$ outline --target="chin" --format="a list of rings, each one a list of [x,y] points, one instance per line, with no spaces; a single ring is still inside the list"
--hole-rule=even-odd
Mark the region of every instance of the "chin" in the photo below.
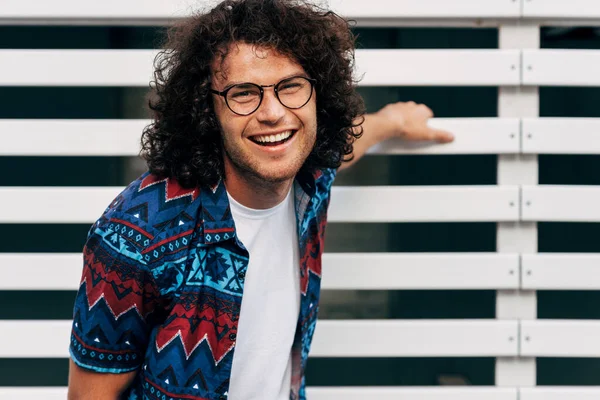
[[[300,168],[294,169],[296,168],[287,168],[285,169],[278,169],[266,171],[256,171],[256,176],[262,180],[269,183],[280,183],[288,181],[294,179]]]

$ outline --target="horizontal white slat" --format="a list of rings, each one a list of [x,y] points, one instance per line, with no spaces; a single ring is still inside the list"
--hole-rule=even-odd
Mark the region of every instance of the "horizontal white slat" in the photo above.
[[[0,86],[141,86],[148,87],[153,75],[153,61],[157,52],[153,50],[0,50]]]
[[[323,258],[323,279],[322,288],[327,289],[364,290],[433,289],[515,289],[519,287],[518,254],[479,253],[467,254],[448,253],[429,254],[361,253],[324,253]],[[0,290],[78,290],[82,266],[81,254],[39,253],[0,254]]]
[[[447,253],[425,254],[369,253],[325,253],[323,256],[322,289],[389,290],[410,289],[519,289],[519,256],[514,254],[480,253],[467,254]]]
[[[49,20],[47,19],[72,20],[81,19],[86,20],[105,19],[128,20],[151,19],[169,19],[175,17],[182,17],[188,15],[191,11],[203,9],[208,5],[217,3],[219,1],[205,0],[129,0],[124,2],[119,0],[104,0],[100,2],[82,2],[75,0],[54,0],[50,2],[34,0],[2,0],[2,6],[0,10],[0,18],[4,19]]]
[[[386,187],[334,187],[328,220],[335,222],[387,222],[418,221],[422,222],[437,221],[514,221],[518,219],[518,188],[489,186],[473,187],[451,186],[453,187],[414,187],[408,188]],[[0,223],[93,223],[123,188],[113,187],[1,187],[0,194],[4,205],[0,209]]]
[[[0,10],[0,23],[34,22],[38,24],[60,23],[65,24],[89,24],[105,22],[109,20],[114,24],[163,24],[175,18],[183,17],[196,10],[208,10],[217,0],[130,0],[124,3],[117,0],[107,0],[95,3],[81,2],[74,0],[55,0],[50,3],[33,0],[3,0],[3,6]],[[375,0],[370,2],[367,8],[361,0],[331,0],[327,2],[320,1],[316,3],[329,3],[332,9],[342,16],[356,20],[361,25],[368,25],[374,22],[392,24],[397,20],[404,21],[429,19],[438,20],[456,20],[490,18],[517,18],[520,13],[520,3],[503,0],[488,0],[484,3],[478,0],[457,0],[450,3],[444,0],[422,0],[415,2],[408,0]]]
[[[600,254],[548,253],[544,254],[526,254],[522,255],[522,285],[523,289],[544,290],[600,290]]]
[[[123,188],[111,187],[56,187],[52,188],[36,187],[0,187],[0,197],[6,209],[0,212],[0,223],[93,223],[102,213]]]
[[[67,387],[0,387],[0,399],[23,400],[36,400],[40,399],[49,400],[63,400],[67,399]]]
[[[530,18],[539,18],[580,19],[596,19],[600,18],[600,3],[596,0],[571,0],[567,1],[561,0],[523,0],[523,16]]]
[[[600,118],[540,118],[538,119],[523,119],[522,124],[523,140],[522,138],[523,153],[530,154],[600,154]]]
[[[517,85],[520,80],[519,73],[520,58],[518,50],[372,50],[362,49],[356,51],[357,77],[365,75],[358,85],[370,86],[419,85]],[[0,50],[0,86],[148,86],[153,73],[153,61],[157,50]]]
[[[515,50],[418,50],[364,49],[356,52],[357,78],[364,76],[359,84],[366,86],[474,86],[487,85],[491,86],[506,85],[518,85],[520,81],[520,52]]]
[[[311,353],[312,357],[369,357],[436,356],[517,356],[518,321],[470,320],[404,320],[400,321],[384,320],[345,321],[320,320],[317,326]],[[71,321],[12,321],[0,321],[0,358],[55,358],[68,357],[68,347]]]
[[[143,128],[151,122],[150,120],[54,120],[0,119],[0,142],[4,144],[0,149],[0,155],[23,156],[132,156],[138,155],[140,148],[140,139]],[[368,153],[381,155],[390,154],[510,154],[519,152],[519,119],[479,118],[440,118],[431,120],[430,126],[450,131],[456,136],[456,140],[451,144],[419,143],[396,140],[391,140],[373,147]]]
[[[518,400],[597,400],[600,395],[600,386],[583,387],[548,386],[529,388],[507,388],[471,387],[467,388],[457,387],[372,387],[368,388],[356,387],[340,387],[330,388],[309,386],[306,391],[311,400],[361,400],[375,398],[380,400]],[[67,389],[63,387],[1,387],[0,392],[0,398],[4,399],[19,400],[64,400],[67,394]]]
[[[544,86],[600,86],[600,76],[597,72],[600,68],[600,51],[594,50],[584,50],[563,49],[559,50],[523,50],[523,84],[527,85]]]
[[[0,290],[77,290],[79,286],[83,264],[82,254],[76,253],[64,254],[58,253],[0,253]]]
[[[309,387],[307,389],[307,396],[312,400],[361,400],[368,399],[389,400],[513,400],[518,400],[517,388],[471,387],[466,388],[460,387],[367,387]],[[67,388],[61,387],[41,387],[37,388],[29,387],[0,387],[0,398],[14,400],[64,400],[67,395]],[[530,400],[542,400],[536,398]]]
[[[600,386],[577,387],[553,386],[543,386],[545,387],[525,388],[521,388],[519,400],[597,400],[600,396]]]
[[[541,185],[537,186],[524,186],[522,190],[523,207],[522,208],[522,219],[525,221],[541,221],[564,222],[568,221],[577,222],[589,222],[600,221],[600,188],[596,186],[576,186]]]
[[[128,19],[132,20],[145,19],[166,19],[188,15],[189,11],[205,9],[218,1],[198,0],[130,0],[125,3],[114,0],[107,0],[97,3],[84,3],[73,0],[55,0],[50,4],[33,0],[3,0],[3,6],[0,10],[0,18],[34,19]],[[375,0],[370,2],[367,8],[361,0],[329,0],[329,4],[332,10],[348,18],[483,18],[518,17],[520,13],[519,3],[500,0],[487,0],[484,4],[479,0],[456,0],[451,4],[444,0],[422,0],[415,2],[408,0]]]
[[[365,7],[364,0],[329,0],[330,7],[339,14],[351,18],[375,18],[380,19],[395,18],[399,19],[414,18],[483,18],[520,17],[520,5],[516,2],[510,2],[503,0],[488,0],[484,2],[477,0],[458,0],[451,2],[444,0],[422,0],[418,1],[404,0],[377,0],[369,2],[369,6]]]
[[[367,399],[388,400],[498,400],[518,400],[518,390],[514,388],[478,387],[374,387],[367,388],[355,387],[346,387],[325,388],[307,387],[307,397],[311,400],[363,400]]]
[[[520,142],[519,138],[520,126],[520,119],[512,118],[501,119],[497,118],[438,118],[430,120],[429,126],[451,132],[455,135],[455,141],[448,144],[442,144],[427,142],[411,142],[400,140],[389,140],[378,144],[369,149],[368,154],[493,154],[515,154],[520,152]]]
[[[0,320],[0,358],[64,358],[69,356],[68,352],[71,326],[71,321],[61,320]]]
[[[133,156],[138,154],[141,146],[140,141],[142,130],[151,121],[147,120],[54,120],[0,119],[0,140],[3,144],[0,148],[0,155],[25,156]]]
[[[499,187],[495,186],[403,187],[336,187],[333,192],[328,218],[330,222],[419,222],[512,221],[518,220],[518,188],[510,186]]]
[[[600,321],[594,320],[537,320],[533,321],[521,321],[521,356],[544,357],[600,357],[600,341],[597,340],[600,335]]]
[[[312,346],[311,355],[318,357],[450,357],[458,356],[473,357],[513,356],[517,355],[517,345],[518,321],[477,320],[396,320],[344,321],[321,320],[317,325],[315,336]]]
[[[467,388],[457,387],[372,387],[368,388],[356,387],[340,387],[330,388],[309,386],[306,391],[311,400],[361,400],[375,398],[379,400],[515,400],[596,400],[600,395],[600,386],[583,387],[548,386],[529,388],[507,388],[471,387]],[[15,400],[37,400],[41,398],[48,400],[65,400],[67,393],[67,389],[63,387],[1,387],[0,392],[0,398]]]

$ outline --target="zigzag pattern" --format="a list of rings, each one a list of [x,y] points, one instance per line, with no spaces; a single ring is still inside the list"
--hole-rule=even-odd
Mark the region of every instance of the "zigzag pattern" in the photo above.
[[[158,296],[156,288],[151,285],[144,272],[134,266],[121,262],[110,261],[110,254],[99,245],[94,253],[87,245],[84,249],[84,268],[81,283],[85,289],[89,309],[93,308],[102,298],[116,320],[130,310],[135,310],[142,319],[153,309],[148,303]]]
[[[123,372],[141,369],[137,378],[124,397],[134,399],[214,399],[227,394],[234,352],[246,270],[248,266],[248,254],[235,237],[235,230],[225,186],[222,182],[210,189],[184,189],[173,179],[163,179],[146,173],[121,193],[92,228],[84,249],[84,269],[75,306],[70,350],[74,360],[82,367],[101,372]],[[329,194],[335,171],[328,170],[310,177],[298,178],[295,185],[300,252],[301,300],[298,330],[292,348],[293,377],[290,399],[304,400],[304,371],[317,316],[325,225]]]
[[[190,196],[193,202],[197,197],[199,192],[198,188],[186,189],[180,186],[178,182],[171,178],[165,178],[161,179],[153,175],[149,174],[142,179],[138,190],[140,192],[153,185],[163,184],[164,198],[165,203],[188,196]]]
[[[237,319],[240,309],[240,302],[232,299],[227,299],[214,292],[208,291],[204,292],[185,292],[180,295],[181,301],[173,307],[169,318],[158,332],[156,339],[156,346],[159,353],[169,344],[178,338],[182,343],[187,360],[201,342],[206,342],[212,352],[214,364],[219,364],[225,355],[234,347],[237,331]]]
[[[222,365],[230,365],[234,354],[231,351],[224,355],[220,363],[215,365],[213,353],[207,341],[200,341],[195,350],[188,357],[179,339],[176,339],[166,344],[164,348],[159,352],[156,348],[156,346],[152,346],[147,353],[147,367],[146,374],[153,377],[157,380],[164,382],[167,378],[170,384],[189,388],[193,388],[196,384],[198,389],[210,391],[220,386],[230,378],[226,369],[222,368]],[[173,360],[179,360],[174,369],[173,364]]]

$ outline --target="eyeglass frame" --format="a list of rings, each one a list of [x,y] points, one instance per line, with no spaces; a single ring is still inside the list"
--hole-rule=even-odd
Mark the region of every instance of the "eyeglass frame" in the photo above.
[[[223,97],[229,110],[235,114],[241,116],[247,116],[252,114],[257,111],[260,107],[264,98],[264,88],[273,87],[275,95],[280,104],[289,109],[299,109],[305,106],[311,100],[317,80],[305,76],[299,75],[283,79],[276,84],[266,85],[261,85],[251,82],[246,82],[233,84],[221,91],[216,90],[211,88],[209,91]],[[260,94],[260,99],[256,108],[251,112],[244,114],[234,111],[229,104],[227,98],[227,94],[230,90],[239,85],[252,85],[259,88]],[[311,87],[310,95],[309,96],[305,103],[298,107],[290,107],[284,104],[279,97],[278,86],[283,82],[291,80],[297,78],[302,78],[306,80],[310,83]]]

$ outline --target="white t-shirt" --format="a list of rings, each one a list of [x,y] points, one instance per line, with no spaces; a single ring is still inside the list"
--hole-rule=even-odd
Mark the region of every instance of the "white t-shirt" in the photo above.
[[[295,333],[300,306],[299,269],[299,255],[293,195],[291,189],[284,201],[272,208],[264,210],[250,209],[237,202],[229,195],[229,199],[238,237],[250,254],[245,280],[228,396],[229,400],[289,400],[291,384],[291,349]]]

